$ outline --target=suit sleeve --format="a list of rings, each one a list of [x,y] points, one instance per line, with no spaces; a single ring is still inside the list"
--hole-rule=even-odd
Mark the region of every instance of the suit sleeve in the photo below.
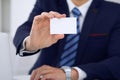
[[[110,36],[111,34],[110,41],[108,43],[108,55],[107,59],[104,60],[100,62],[96,63],[91,63],[83,65],[78,66],[87,73],[87,78],[85,79],[90,80],[96,79],[105,80],[120,80],[120,17],[118,17],[117,21],[112,30]]]
[[[43,12],[43,1],[41,0],[37,0],[33,9],[27,21],[19,27],[18,28],[14,37],[14,38],[13,42],[16,48],[16,53],[17,55],[20,51],[20,48],[22,44],[24,39],[28,36],[29,36],[32,25],[33,20],[35,16],[41,14],[39,13]]]

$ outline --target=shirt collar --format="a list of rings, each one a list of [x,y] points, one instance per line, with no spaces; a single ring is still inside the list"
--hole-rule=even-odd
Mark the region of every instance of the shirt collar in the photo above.
[[[72,14],[72,10],[75,6],[76,7],[80,10],[82,16],[85,17],[86,13],[87,13],[88,9],[90,6],[93,0],[89,0],[84,4],[78,7],[70,0],[67,0],[68,5],[69,9],[69,13]]]

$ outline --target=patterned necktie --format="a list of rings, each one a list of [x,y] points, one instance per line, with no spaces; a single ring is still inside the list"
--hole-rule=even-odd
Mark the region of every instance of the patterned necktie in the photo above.
[[[79,24],[80,26],[79,22],[80,24],[79,18],[81,14],[79,10],[78,8],[77,10],[76,6],[72,11],[72,12],[75,18],[76,16],[77,20],[77,34],[71,34],[66,37],[66,43],[64,47],[63,54],[62,52],[60,63],[60,67],[63,66],[72,66],[74,64],[76,55],[77,53],[78,44],[80,36],[80,29]]]

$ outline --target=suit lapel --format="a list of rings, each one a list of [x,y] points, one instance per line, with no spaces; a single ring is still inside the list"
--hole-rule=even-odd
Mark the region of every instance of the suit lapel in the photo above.
[[[74,65],[80,64],[82,60],[84,53],[83,53],[85,49],[87,42],[88,36],[92,28],[95,24],[95,22],[97,18],[97,16],[99,12],[101,4],[103,0],[93,0],[93,1],[87,13],[86,17],[84,21],[83,26],[81,33],[79,44],[78,53],[76,57],[77,61],[76,59],[76,64]]]
[[[68,5],[66,1],[67,0],[58,0],[58,12],[64,14],[66,14],[67,17],[69,17],[69,12]]]

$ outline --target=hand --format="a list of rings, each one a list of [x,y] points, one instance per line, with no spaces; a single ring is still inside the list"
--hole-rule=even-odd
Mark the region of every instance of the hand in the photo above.
[[[33,71],[31,76],[30,80],[66,80],[66,78],[65,74],[63,70],[59,68],[52,67],[45,65]],[[42,76],[41,78],[39,77]]]
[[[66,75],[64,71],[62,69],[49,66],[45,65],[37,69],[32,72],[30,80],[66,80]],[[78,74],[77,69],[76,71],[73,67],[72,69],[71,76],[71,80],[78,80]]]
[[[27,39],[25,43],[26,43],[26,50],[33,51],[31,50],[36,50],[51,46],[51,45],[55,43],[60,39],[64,38],[64,34],[52,34],[54,35],[50,34],[50,19],[53,18],[62,18],[67,16],[64,14],[60,14],[56,12],[50,11],[52,12],[46,13],[48,12],[43,12],[41,15],[35,16],[32,26],[32,28],[30,34],[30,35]]]

